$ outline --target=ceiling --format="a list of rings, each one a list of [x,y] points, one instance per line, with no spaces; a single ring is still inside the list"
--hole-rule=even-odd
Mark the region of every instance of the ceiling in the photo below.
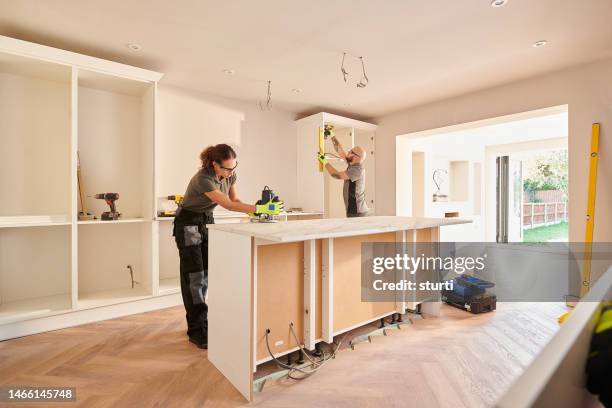
[[[612,56],[612,0],[509,0],[504,7],[492,8],[489,0],[333,0],[230,0],[226,1],[190,0],[171,1],[165,0],[0,0],[0,34],[163,72],[165,83],[228,97],[256,102],[265,99],[267,80],[272,80],[272,107],[303,115],[323,110],[364,119],[373,118],[406,108]],[[365,89],[355,87],[361,76],[360,62],[356,57],[347,56],[348,83],[343,82],[340,67],[343,51],[364,57],[369,83]],[[531,44],[542,39],[549,41],[546,47],[534,48]],[[129,50],[127,43],[137,43],[143,47],[140,51]],[[234,75],[224,74],[225,69],[235,70]]]

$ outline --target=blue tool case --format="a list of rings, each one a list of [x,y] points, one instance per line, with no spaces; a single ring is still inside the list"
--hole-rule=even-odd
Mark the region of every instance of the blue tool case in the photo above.
[[[487,289],[494,287],[494,283],[469,275],[461,275],[453,279],[453,290],[442,290],[442,300],[451,305],[473,313],[480,313],[492,311],[496,309],[496,296],[492,294],[486,293]]]
[[[453,280],[453,292],[461,296],[466,297],[470,297],[483,294],[488,289],[494,287],[494,283],[486,281],[476,277],[469,275],[461,275]]]

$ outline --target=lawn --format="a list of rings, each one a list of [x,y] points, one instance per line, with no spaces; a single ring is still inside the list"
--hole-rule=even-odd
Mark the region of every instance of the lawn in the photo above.
[[[523,242],[539,242],[560,241],[567,241],[568,237],[568,223],[564,221],[560,223],[552,225],[539,227],[528,229],[523,230],[524,237],[523,238]]]

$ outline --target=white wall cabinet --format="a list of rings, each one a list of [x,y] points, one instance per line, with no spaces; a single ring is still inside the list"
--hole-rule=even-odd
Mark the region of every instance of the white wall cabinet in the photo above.
[[[338,218],[345,217],[345,212],[342,193],[343,183],[330,177],[327,171],[321,172],[316,157],[319,150],[319,129],[323,129],[325,125],[334,125],[336,135],[346,151],[357,145],[362,146],[369,154],[364,164],[366,175],[366,199],[371,215],[375,213],[375,143],[376,125],[327,113],[319,113],[296,121],[297,145],[297,202],[304,210],[322,212],[326,218]],[[346,164],[344,160],[332,157],[336,155],[332,143],[329,138],[324,145],[325,152],[330,154],[328,158],[331,164],[339,170],[346,170]]]
[[[160,247],[159,233],[171,236],[170,223],[155,220],[156,90],[159,73],[5,37],[0,38],[0,340],[181,304],[176,248]],[[115,192],[120,194],[117,206],[123,217],[117,221],[100,221],[99,216],[108,208],[102,199],[86,198],[87,209],[99,220],[78,221],[77,151],[80,157],[84,194]]]

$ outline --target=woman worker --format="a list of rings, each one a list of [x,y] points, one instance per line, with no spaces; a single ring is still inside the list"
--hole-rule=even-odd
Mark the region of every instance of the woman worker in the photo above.
[[[200,155],[201,167],[191,179],[175,216],[173,234],[179,251],[181,288],[182,296],[186,311],[187,331],[190,341],[200,348],[208,348],[208,323],[207,316],[208,308],[205,302],[208,284],[208,233],[205,224],[214,224],[213,209],[218,205],[230,211],[277,215],[283,208],[283,201],[271,202],[260,205],[252,205],[241,202],[237,194],[235,170],[237,166],[236,153],[228,144],[219,144],[206,148]]]

